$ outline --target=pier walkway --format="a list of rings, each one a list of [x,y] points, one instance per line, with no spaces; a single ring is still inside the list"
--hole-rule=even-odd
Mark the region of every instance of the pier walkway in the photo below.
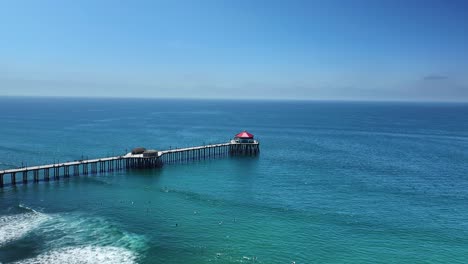
[[[39,182],[41,178],[44,181],[49,181],[52,176],[56,181],[61,177],[66,177],[111,172],[115,170],[133,169],[140,168],[156,168],[161,167],[165,164],[169,164],[202,160],[232,155],[257,155],[259,152],[259,141],[253,140],[248,143],[241,143],[235,140],[226,143],[214,144],[184,148],[165,150],[161,151],[136,154],[129,153],[121,156],[108,157],[51,164],[10,169],[0,170],[0,189],[6,184],[17,185],[17,176],[20,175],[24,184],[30,181]],[[5,182],[5,175],[9,175],[9,181]]]

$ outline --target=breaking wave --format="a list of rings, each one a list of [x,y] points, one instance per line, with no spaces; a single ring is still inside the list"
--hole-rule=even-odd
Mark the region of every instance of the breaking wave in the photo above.
[[[100,247],[105,246],[123,248],[138,252],[144,250],[147,246],[147,240],[145,236],[125,231],[120,227],[101,217],[95,217],[77,213],[70,213],[66,214],[61,214],[54,217],[49,221],[41,225],[41,236],[43,236],[47,247],[51,248],[72,247],[79,245],[83,245],[96,246]]]
[[[102,247],[94,246],[85,246],[81,247],[70,247],[53,250],[39,255],[36,257],[19,261],[15,264],[40,264],[45,263],[56,264],[69,263],[67,264],[84,263],[92,264],[123,263],[136,263],[136,255],[131,251],[123,248],[107,246]]]
[[[34,257],[26,259],[15,259],[20,263],[98,263],[102,264],[109,263],[136,263],[139,255],[148,248],[148,241],[146,236],[125,231],[123,227],[104,218],[77,212],[54,214],[44,214],[20,204],[17,208],[11,208],[17,213],[0,217],[0,247],[14,243],[21,238],[30,239],[41,238],[42,248],[41,252]],[[25,237],[30,233],[34,234],[32,238]]]
[[[25,206],[19,204],[19,209],[27,212],[12,215],[2,216],[0,218],[0,247],[1,247],[13,241],[20,239],[26,235],[33,230],[34,230],[49,219],[50,219],[50,216],[36,211]]]

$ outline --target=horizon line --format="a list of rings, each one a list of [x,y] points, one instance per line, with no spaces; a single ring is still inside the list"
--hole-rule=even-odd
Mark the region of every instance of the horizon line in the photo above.
[[[145,100],[182,100],[205,101],[248,101],[291,102],[354,102],[373,103],[371,102],[380,103],[443,103],[464,104],[468,104],[468,100],[443,100],[407,99],[409,100],[401,99],[360,99],[347,98],[349,99],[341,98],[269,98],[246,98],[210,97],[145,97],[131,96],[127,97],[121,96],[81,96],[59,95],[0,95],[0,98],[40,98],[47,99],[45,98],[54,99],[108,99],[110,100],[115,99],[119,100],[122,99]]]

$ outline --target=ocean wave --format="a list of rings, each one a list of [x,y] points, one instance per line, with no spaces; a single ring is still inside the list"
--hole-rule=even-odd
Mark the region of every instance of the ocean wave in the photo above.
[[[19,209],[26,211],[25,213],[3,216],[0,217],[0,247],[1,247],[11,242],[19,239],[23,237],[30,232],[38,227],[49,219],[50,219],[50,216],[36,211],[30,208],[20,204]]]
[[[81,263],[97,264],[118,263],[136,263],[136,255],[130,250],[118,247],[106,246],[102,247],[94,246],[83,246],[81,247],[70,247],[57,249],[41,254],[36,257],[19,261],[15,264],[28,264],[32,263],[36,264],[49,263],[47,264],[60,263],[66,263],[70,264]]]
[[[74,213],[63,214],[57,215],[51,220],[41,226],[41,234],[45,239],[47,247],[52,248],[58,248],[66,246],[84,245],[97,246],[101,246],[122,247],[137,252],[145,250],[148,243],[146,236],[125,231],[118,226],[101,217],[96,217],[74,212]]]
[[[35,257],[23,260],[16,263],[134,263],[138,256],[148,248],[148,240],[146,236],[125,231],[122,227],[101,217],[91,216],[87,214],[78,212],[51,214],[45,214],[21,204],[11,208],[15,214],[0,216],[0,247],[13,243],[30,233],[40,238],[44,251]]]

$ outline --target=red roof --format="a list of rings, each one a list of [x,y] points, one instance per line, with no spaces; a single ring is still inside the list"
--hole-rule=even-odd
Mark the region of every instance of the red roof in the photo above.
[[[238,133],[239,134],[235,135],[235,138],[246,138],[250,139],[254,138],[254,135],[246,131],[242,131],[244,132]]]

